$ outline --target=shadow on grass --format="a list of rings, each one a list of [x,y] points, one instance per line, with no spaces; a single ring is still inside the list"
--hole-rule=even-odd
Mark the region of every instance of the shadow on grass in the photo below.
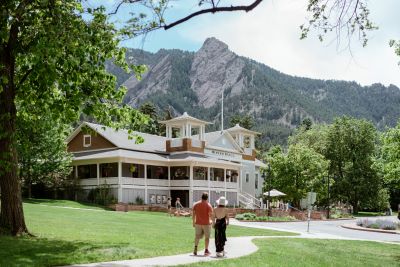
[[[56,206],[74,207],[75,206],[67,205],[70,203],[77,203],[82,206],[81,208],[93,208],[93,207],[102,209],[107,210],[112,210],[111,208],[92,203],[88,202],[72,201],[63,200],[47,199],[40,199],[28,198],[23,200],[24,203],[35,204],[42,204],[54,206]],[[80,208],[79,207],[76,207],[76,208]]]
[[[18,238],[7,236],[0,236],[0,266],[56,266],[73,264],[78,263],[85,263],[102,261],[103,259],[112,260],[116,257],[120,257],[131,258],[135,256],[136,252],[133,248],[127,248],[127,244],[119,244],[112,247],[94,243],[78,241],[78,242],[52,239],[23,237]]]

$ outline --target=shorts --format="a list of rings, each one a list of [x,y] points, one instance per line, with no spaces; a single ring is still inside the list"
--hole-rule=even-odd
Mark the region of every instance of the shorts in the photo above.
[[[199,239],[200,239],[204,236],[209,239],[210,238],[211,226],[212,225],[201,225],[195,224],[195,237]]]

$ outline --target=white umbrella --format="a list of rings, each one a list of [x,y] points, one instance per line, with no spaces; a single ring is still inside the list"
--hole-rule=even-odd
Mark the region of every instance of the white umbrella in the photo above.
[[[275,189],[273,189],[273,190],[265,192],[264,194],[265,196],[276,197],[281,196],[285,196],[286,194],[279,191]]]

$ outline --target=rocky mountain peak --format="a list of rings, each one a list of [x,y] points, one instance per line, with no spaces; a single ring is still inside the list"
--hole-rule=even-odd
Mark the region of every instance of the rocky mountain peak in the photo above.
[[[199,102],[199,104],[205,107],[210,107],[218,101],[222,90],[226,88],[233,87],[239,82],[238,88],[234,88],[234,91],[241,91],[243,88],[243,81],[239,81],[238,79],[243,69],[244,63],[238,56],[228,49],[228,45],[213,37],[205,40],[203,46],[195,53],[190,74],[191,88],[197,95]]]
[[[222,52],[226,50],[229,50],[228,45],[214,37],[210,37],[205,40],[202,46],[199,51],[199,52],[202,51],[210,53],[211,52],[213,53],[218,52]]]

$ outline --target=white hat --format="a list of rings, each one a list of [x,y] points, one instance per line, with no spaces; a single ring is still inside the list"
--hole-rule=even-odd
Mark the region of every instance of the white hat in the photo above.
[[[222,196],[217,200],[216,201],[217,205],[219,205],[226,206],[228,204],[228,200],[224,197]]]

